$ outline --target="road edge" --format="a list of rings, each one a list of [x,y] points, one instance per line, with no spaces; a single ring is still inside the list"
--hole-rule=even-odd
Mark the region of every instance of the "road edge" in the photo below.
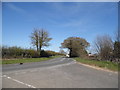
[[[74,59],[72,59],[78,63],[76,64],[80,64],[84,66],[89,67],[94,69],[99,70],[110,72],[118,74],[118,71],[113,71],[108,69],[102,68],[95,66],[87,64],[82,63],[77,61]]]

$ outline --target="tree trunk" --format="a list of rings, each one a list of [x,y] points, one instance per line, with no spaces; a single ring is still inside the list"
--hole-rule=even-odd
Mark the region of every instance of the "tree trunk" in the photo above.
[[[37,53],[38,51],[38,46],[36,46],[37,48]]]
[[[72,56],[72,48],[68,49],[70,50],[69,55],[71,58]]]
[[[39,54],[41,58],[41,49],[42,47],[40,45],[39,50]]]

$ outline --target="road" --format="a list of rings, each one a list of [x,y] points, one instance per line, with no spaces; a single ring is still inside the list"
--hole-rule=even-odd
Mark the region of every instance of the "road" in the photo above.
[[[105,70],[99,70],[88,67],[81,64],[79,64],[74,60],[70,58],[68,58],[60,57],[60,58],[48,60],[48,61],[37,62],[29,63],[24,63],[23,65],[15,64],[3,65],[2,71],[3,69],[2,82],[3,82],[2,85],[3,88],[118,88],[118,74],[113,72],[103,71]]]

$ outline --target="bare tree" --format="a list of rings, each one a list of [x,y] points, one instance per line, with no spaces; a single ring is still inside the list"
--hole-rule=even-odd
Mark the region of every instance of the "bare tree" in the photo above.
[[[117,30],[116,34],[115,35],[114,50],[114,54],[115,58],[119,58],[120,60],[120,30]]]
[[[31,38],[31,42],[33,46],[36,46],[37,50],[38,51],[39,46],[38,48],[39,43],[38,45],[39,39],[38,41],[39,37],[39,33],[37,32],[39,32],[36,28],[31,35],[30,38]]]
[[[43,29],[34,29],[34,30],[30,37],[31,38],[31,42],[33,46],[36,46],[37,50],[39,53],[40,54],[41,53],[41,49],[44,47],[50,46],[49,45],[49,41],[53,38],[49,38],[49,35],[47,31]]]
[[[104,36],[97,36],[95,40],[95,48],[97,52],[101,58],[101,59],[108,60],[110,59],[110,56],[113,50],[113,43],[111,37],[107,35],[102,35]]]

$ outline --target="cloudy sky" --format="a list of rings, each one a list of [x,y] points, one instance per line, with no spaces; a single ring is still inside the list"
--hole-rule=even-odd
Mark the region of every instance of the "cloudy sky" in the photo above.
[[[33,47],[30,42],[30,38],[29,37],[34,28],[43,28],[47,30],[52,38],[53,38],[50,43],[51,45],[48,47],[43,49],[50,50],[59,51],[60,49],[59,48],[64,40],[65,39],[69,37],[74,36],[85,38],[91,45],[91,47],[93,46],[93,42],[96,36],[99,35],[109,34],[114,40],[114,34],[118,27],[117,22],[118,19],[117,2],[90,2],[70,2],[43,2],[17,2],[11,3],[5,2],[1,5],[3,5],[3,12],[2,10],[3,20],[2,22],[3,26],[3,45],[12,46],[19,46],[24,48],[28,48]]]

